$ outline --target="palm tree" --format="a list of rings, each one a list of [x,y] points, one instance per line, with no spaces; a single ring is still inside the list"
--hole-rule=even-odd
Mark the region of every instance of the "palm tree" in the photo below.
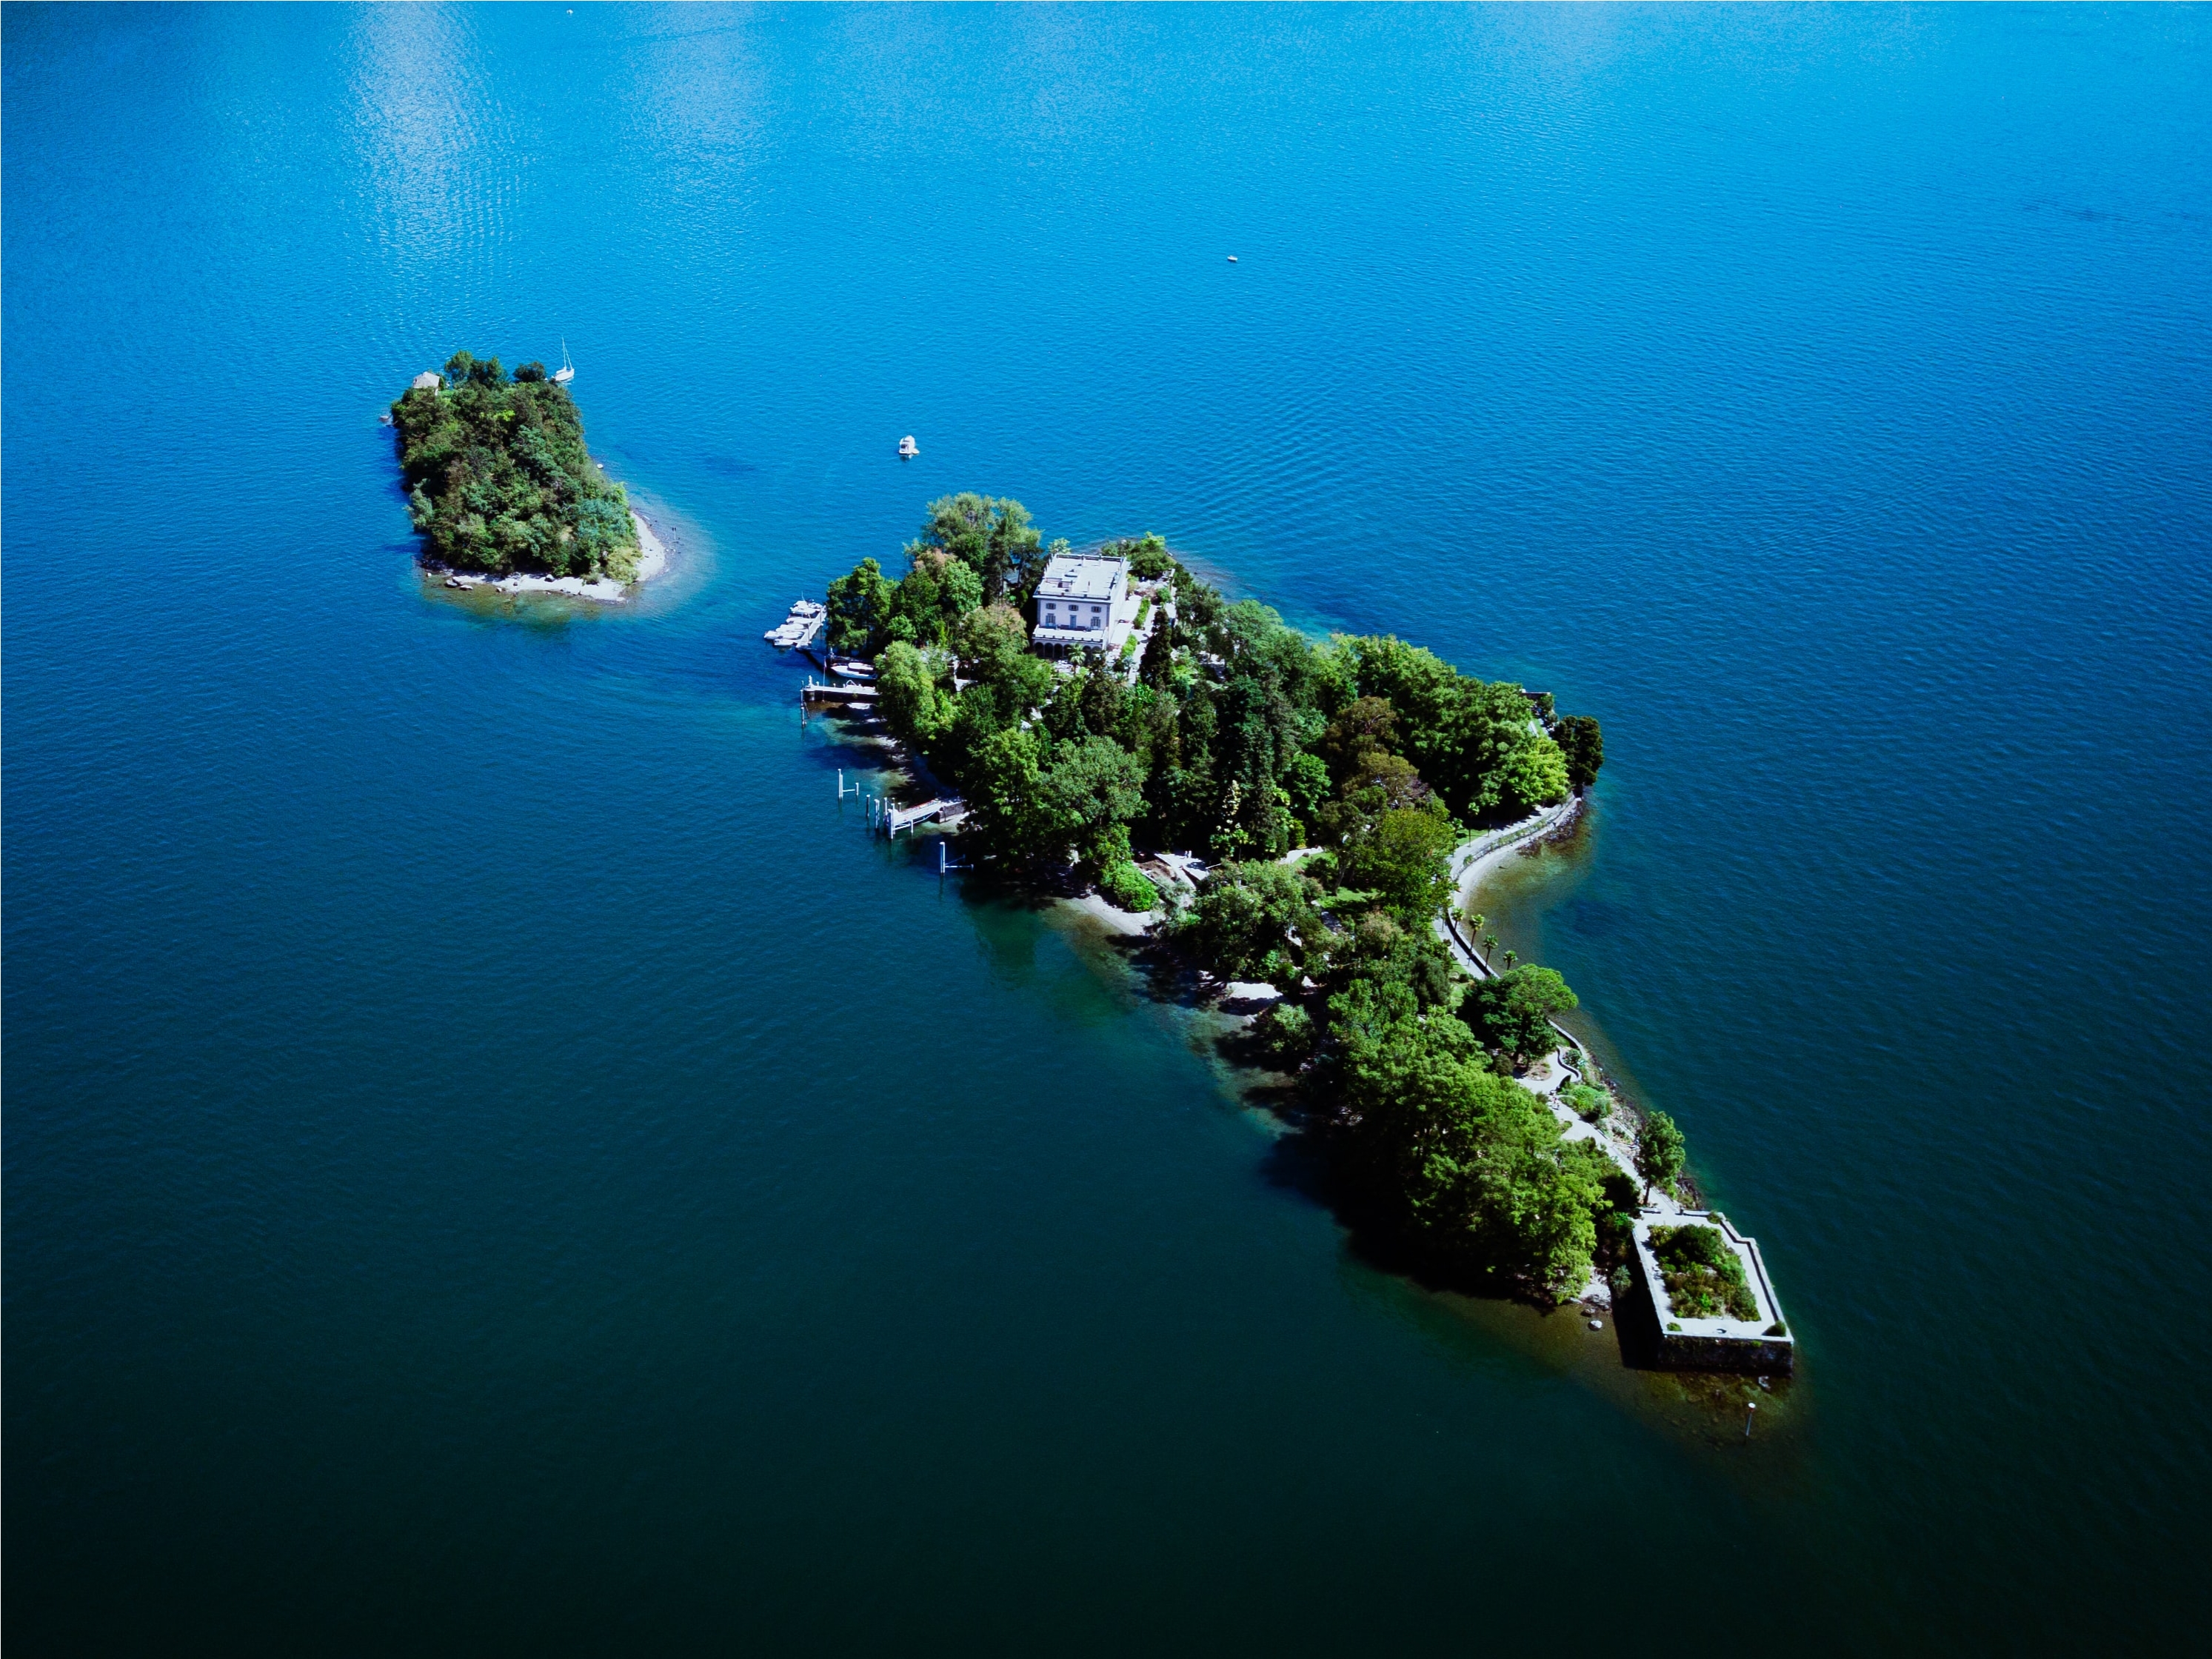
[[[1507,971],[1510,971],[1516,961],[1516,952],[1508,949],[1504,953],[1504,959]]]
[[[1490,953],[1495,951],[1498,944],[1498,937],[1493,933],[1483,935],[1482,943],[1486,960]]]

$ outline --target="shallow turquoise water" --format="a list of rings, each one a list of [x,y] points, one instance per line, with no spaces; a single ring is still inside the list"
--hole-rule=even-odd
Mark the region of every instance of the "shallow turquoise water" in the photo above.
[[[6,1638],[22,1651],[930,1646],[1370,1648],[1569,1640],[1705,1645],[1722,1610],[1814,1646],[2173,1639],[2193,1609],[2206,1345],[2185,1294],[2206,1271],[2201,1001],[2208,921],[2208,44],[2198,10],[53,10],[4,13],[6,730]],[[834,734],[802,725],[758,630],[864,552],[891,558],[933,494],[1011,492],[1071,539],[1150,529],[1307,626],[1395,629],[1604,720],[1611,761],[1583,838],[1501,893],[1511,936],[1566,972],[1644,1093],[1682,1119],[1708,1188],[1763,1242],[1807,1358],[1777,1432],[1746,1445],[1549,1328],[1438,1298],[1362,1262],[1171,1010],[1143,1001],[1095,947],[1030,915],[972,905],[836,811]],[[380,404],[453,348],[550,356],[567,336],[594,446],[678,526],[680,574],[631,613],[484,617],[417,591]]]

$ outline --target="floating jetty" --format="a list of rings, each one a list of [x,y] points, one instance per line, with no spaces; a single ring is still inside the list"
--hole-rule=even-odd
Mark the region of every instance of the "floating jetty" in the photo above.
[[[810,647],[826,624],[826,607],[820,603],[802,599],[794,602],[785,621],[776,627],[763,633],[764,641],[781,651]]]

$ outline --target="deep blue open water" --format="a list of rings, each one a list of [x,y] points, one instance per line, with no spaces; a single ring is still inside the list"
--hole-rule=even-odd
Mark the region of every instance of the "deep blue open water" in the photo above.
[[[2201,1635],[2205,1491],[2208,831],[2212,745],[2212,15],[2200,9],[53,9],[14,3],[0,20],[4,224],[5,1636],[11,1652],[1422,1651],[2165,1646]],[[1143,1000],[1109,952],[1051,918],[972,902],[838,814],[839,746],[758,634],[864,553],[892,561],[933,495],[1010,493],[1072,540],[1150,530],[1305,627],[1394,630],[1602,719],[1610,762],[1581,836],[1499,887],[1509,940],[1565,971],[1638,1091],[1682,1121],[1707,1189],[1761,1240],[1803,1348],[1803,1376],[1745,1445],[1733,1413],[1610,1362],[1610,1334],[1435,1295],[1363,1261],[1177,1010]],[[620,613],[479,611],[420,589],[380,406],[452,350],[555,357],[566,336],[593,447],[675,530],[679,574]]]

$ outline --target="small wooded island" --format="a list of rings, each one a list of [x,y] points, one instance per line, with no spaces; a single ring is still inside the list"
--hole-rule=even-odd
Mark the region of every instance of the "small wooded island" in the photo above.
[[[634,582],[641,578],[641,532],[621,483],[606,478],[586,451],[580,415],[566,388],[550,380],[542,363],[526,362],[509,380],[498,358],[477,359],[464,349],[437,372],[426,370],[391,407],[413,523],[425,539],[425,563],[458,572]]]
[[[966,803],[959,835],[976,866],[1019,884],[1087,884],[1122,911],[1158,915],[1150,930],[1218,981],[1273,988],[1249,1036],[1265,1063],[1294,1079],[1299,1120],[1323,1145],[1357,1203],[1450,1279],[1550,1303],[1631,1288],[1657,1224],[1670,1274],[1686,1249],[1723,1290],[1672,1307],[1656,1264],[1644,1266],[1659,1322],[1680,1363],[1787,1371],[1792,1346],[1751,1240],[1676,1197],[1685,1147],[1671,1120],[1630,1109],[1553,1018],[1578,1006],[1558,972],[1503,957],[1461,904],[1461,872],[1501,826],[1560,823],[1604,760],[1597,721],[1558,713],[1547,695],[1467,677],[1429,651],[1389,636],[1308,638],[1256,600],[1228,601],[1151,535],[1079,553],[1043,541],[1020,503],[964,494],[936,501],[896,583],[870,558],[828,587],[827,620],[832,651],[873,659],[877,708],[895,738]],[[1765,1302],[1747,1289],[1738,1258],[1749,1264]]]

